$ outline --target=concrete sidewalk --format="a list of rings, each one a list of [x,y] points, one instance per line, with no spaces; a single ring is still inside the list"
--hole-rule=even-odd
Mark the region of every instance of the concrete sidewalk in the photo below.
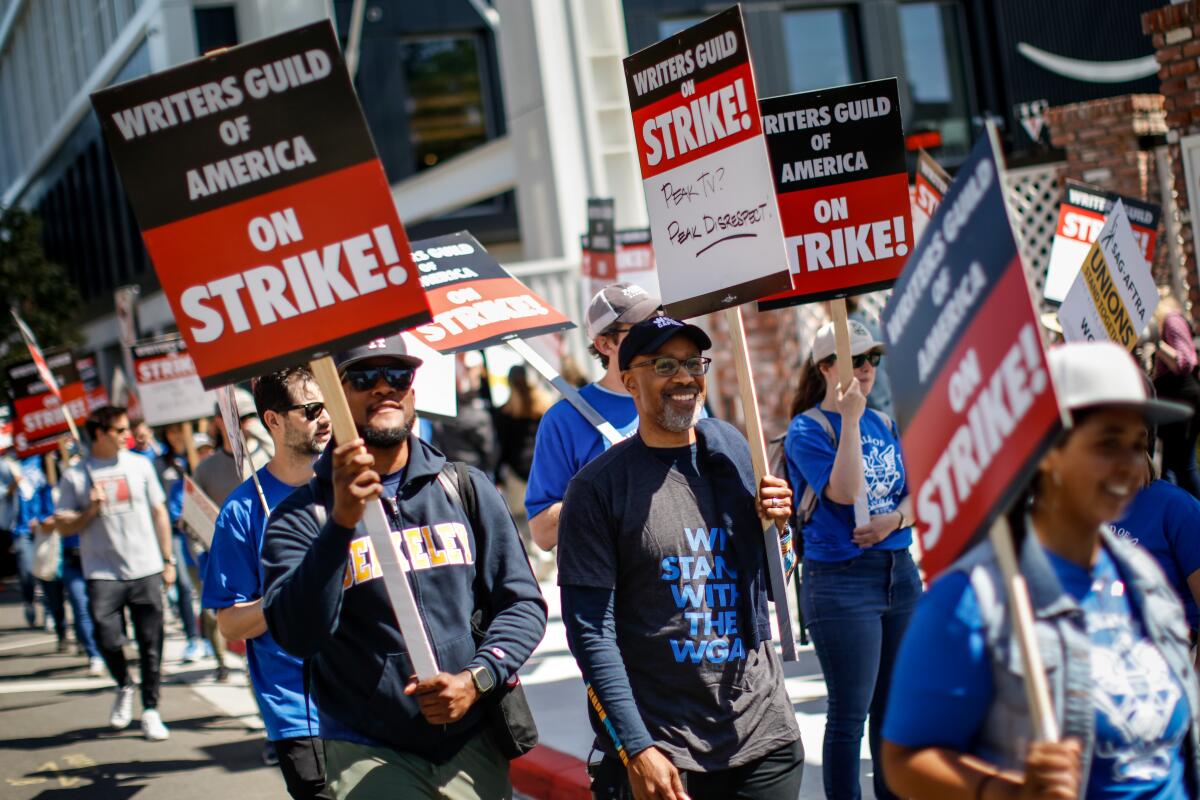
[[[242,800],[286,797],[279,770],[261,762],[263,728],[241,659],[230,653],[231,681],[215,683],[215,662],[209,659],[190,665],[180,664],[184,641],[174,620],[169,625],[164,654],[164,682],[160,709],[172,735],[168,742],[145,742],[139,729],[140,701],[135,703],[135,721],[127,731],[111,731],[106,724],[113,696],[111,678],[87,676],[84,656],[56,654],[54,634],[25,627],[17,592],[11,588],[0,594],[0,776],[0,796],[8,800],[51,800],[82,795],[94,800],[202,800],[235,795]],[[587,720],[583,683],[567,647],[556,586],[549,582],[541,586],[551,611],[547,634],[521,674],[539,727],[541,746],[512,765],[513,782],[519,798],[566,800],[589,798],[584,765],[594,738]],[[826,692],[814,652],[804,647],[799,661],[785,665],[786,682],[807,753],[801,799],[823,798],[820,763]],[[863,744],[863,796],[871,800],[870,763]]]
[[[539,729],[541,744],[538,749],[513,763],[513,784],[523,794],[548,800],[586,800],[589,796],[584,765],[591,749],[593,734],[587,718],[586,695],[578,669],[569,651],[561,618],[558,587],[547,581],[541,586],[551,614],[546,636],[522,671],[522,680]],[[826,705],[826,689],[815,652],[810,645],[801,647],[799,661],[784,664],[786,685],[795,713],[807,755],[800,797],[804,800],[817,800],[824,797],[821,764]],[[865,735],[860,764],[863,800],[874,800],[871,763]]]

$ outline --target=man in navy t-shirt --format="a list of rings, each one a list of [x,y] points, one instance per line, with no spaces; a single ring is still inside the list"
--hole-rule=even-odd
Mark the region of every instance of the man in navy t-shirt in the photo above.
[[[526,494],[525,503],[533,541],[545,550],[552,550],[558,543],[558,522],[563,498],[570,480],[582,467],[607,449],[609,442],[564,398],[551,407],[543,417],[538,428]],[[606,374],[599,380],[580,389],[581,396],[623,436],[629,436],[637,430],[638,418],[634,402],[624,387],[617,361],[618,348],[632,325],[659,313],[661,300],[633,283],[616,283],[605,287],[593,297],[587,312],[587,330],[591,343],[588,351],[601,362]]]
[[[273,742],[290,796],[296,799],[330,797],[325,788],[324,752],[320,738],[317,711],[305,691],[302,660],[283,651],[268,632],[262,609],[263,578],[260,551],[269,513],[298,487],[307,483],[313,474],[313,463],[331,437],[331,423],[316,382],[307,368],[297,365],[264,375],[255,382],[254,398],[257,411],[274,442],[274,457],[256,473],[262,490],[261,497],[253,480],[246,480],[227,497],[218,518],[203,582],[202,606],[217,609],[217,624],[226,639],[245,639],[252,686],[262,714],[269,742]]]

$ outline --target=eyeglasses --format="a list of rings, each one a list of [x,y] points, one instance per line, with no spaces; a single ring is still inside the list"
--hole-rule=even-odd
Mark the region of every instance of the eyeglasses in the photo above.
[[[411,388],[416,370],[411,367],[365,367],[348,369],[342,376],[343,382],[349,382],[354,389],[361,392],[373,389],[382,377],[391,388],[401,391],[405,391]]]
[[[872,367],[878,367],[881,361],[882,354],[876,351],[874,352],[866,353],[853,356],[852,363],[854,369],[860,369],[865,363],[870,363]],[[823,363],[834,364],[837,359],[836,354],[825,359]]]
[[[325,404],[320,401],[292,405],[284,409],[289,412],[295,410],[303,410],[305,418],[310,422],[316,420],[323,412],[325,408]]]
[[[660,377],[668,378],[676,375],[681,366],[689,375],[698,376],[706,374],[713,359],[706,357],[696,356],[682,360],[668,356],[663,356],[647,361],[630,365],[630,369],[648,366],[652,366],[656,375]]]

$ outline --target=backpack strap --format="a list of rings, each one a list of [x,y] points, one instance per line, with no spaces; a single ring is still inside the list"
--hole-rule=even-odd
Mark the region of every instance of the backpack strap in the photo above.
[[[874,408],[870,409],[883,423],[893,435],[897,439],[901,438],[895,421],[886,413],[880,410]]]

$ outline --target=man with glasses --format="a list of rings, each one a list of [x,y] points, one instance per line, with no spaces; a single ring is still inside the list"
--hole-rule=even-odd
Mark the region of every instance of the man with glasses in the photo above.
[[[618,351],[622,378],[639,411],[638,434],[610,449],[582,469],[567,489],[560,522],[559,579],[567,638],[587,685],[590,718],[603,759],[591,768],[593,796],[600,798],[656,797],[668,800],[743,797],[795,800],[799,792],[804,752],[778,659],[771,645],[762,521],[785,521],[791,514],[791,493],[784,481],[768,475],[756,483],[746,439],[727,422],[701,418],[710,359],[700,354],[712,344],[702,329],[664,316],[634,324]]]
[[[109,720],[112,729],[125,729],[132,721],[133,686],[123,648],[126,610],[132,622],[138,649],[143,713],[140,721],[145,738],[157,742],[170,736],[158,710],[163,631],[163,586],[175,581],[177,564],[172,552],[171,528],[163,491],[151,460],[129,453],[124,447],[131,428],[125,407],[105,406],[94,410],[86,420],[86,430],[92,444],[90,455],[64,472],[59,485],[60,493],[55,521],[62,536],[80,534],[80,553],[99,651],[118,687]]]
[[[486,475],[470,467],[473,512],[452,499],[444,481],[451,481],[445,456],[412,434],[415,413],[412,379],[422,361],[408,354],[399,334],[352,349],[337,358],[338,372],[359,437],[325,452],[315,465],[316,479],[295,492],[272,513],[261,554],[265,577],[264,610],[269,631],[288,652],[307,660],[325,748],[327,783],[336,798],[496,798],[509,796],[508,764],[488,731],[480,701],[503,685],[515,685],[517,672],[545,633],[546,609],[505,502]],[[380,499],[393,531],[394,554],[409,583],[442,672],[418,682],[367,533],[360,525],[366,503]],[[475,639],[471,618],[476,609],[484,615],[483,632]]]
[[[272,438],[275,453],[269,462],[256,472],[262,495],[252,479],[247,479],[228,496],[217,519],[203,579],[202,606],[216,611],[217,624],[225,639],[245,639],[251,682],[266,730],[291,797],[298,799],[330,797],[325,788],[324,757],[315,705],[306,700],[302,660],[285,652],[269,634],[262,608],[263,578],[260,555],[269,512],[312,478],[314,459],[322,453],[331,436],[331,425],[318,384],[307,366],[293,366],[262,375],[254,382],[253,395],[257,414]]]
[[[549,409],[539,424],[526,492],[525,503],[533,541],[547,552],[558,544],[558,522],[564,494],[571,478],[585,465],[605,450],[610,444],[583,415],[563,398]],[[605,287],[593,297],[587,312],[587,330],[590,340],[589,353],[599,360],[605,372],[600,380],[580,389],[581,396],[623,436],[632,434],[638,425],[637,410],[622,381],[616,358],[620,344],[632,325],[660,313],[661,301],[634,283],[617,283]]]

